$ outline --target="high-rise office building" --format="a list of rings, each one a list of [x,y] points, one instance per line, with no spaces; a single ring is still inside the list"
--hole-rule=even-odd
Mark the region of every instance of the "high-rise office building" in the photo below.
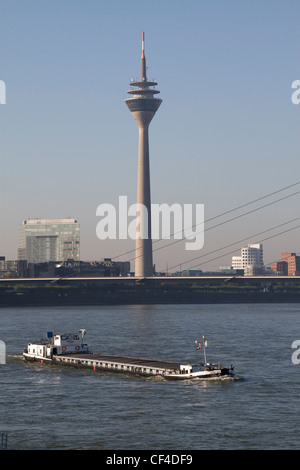
[[[33,263],[35,264],[47,262],[59,262],[69,260],[80,261],[80,225],[75,219],[71,218],[66,219],[29,219],[22,222],[18,228],[18,260],[27,260],[27,263]]]
[[[141,77],[139,81],[131,81],[129,85],[133,88],[127,92],[134,96],[125,100],[126,104],[137,122],[139,130],[138,174],[137,191],[137,197],[138,211],[137,218],[139,222],[139,227],[137,227],[135,265],[135,276],[142,277],[153,275],[153,260],[151,230],[151,207],[150,184],[149,149],[149,140],[148,131],[150,123],[163,100],[153,97],[160,92],[155,89],[157,81],[147,81],[146,70],[146,62],[144,44],[144,31],[142,37]],[[146,211],[141,210],[145,207]]]

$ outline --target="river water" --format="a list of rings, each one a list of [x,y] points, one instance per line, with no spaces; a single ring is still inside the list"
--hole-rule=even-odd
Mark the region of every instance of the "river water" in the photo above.
[[[0,432],[8,433],[8,449],[83,449],[90,450],[113,449],[171,449],[298,449],[300,440],[299,414],[300,410],[300,365],[292,363],[292,343],[300,338],[300,304],[234,304],[230,305],[176,305],[27,308],[0,308],[0,339],[6,343],[6,364],[0,365]],[[158,378],[143,378],[120,374],[28,363],[23,362],[22,353],[28,342],[47,336],[47,332],[77,332],[81,327],[87,330],[86,339],[94,352],[129,355],[154,359],[174,360],[184,363],[203,360],[202,352],[195,349],[195,342],[203,333],[210,342],[206,350],[208,362],[220,361],[224,365],[234,364],[237,379],[173,382]]]

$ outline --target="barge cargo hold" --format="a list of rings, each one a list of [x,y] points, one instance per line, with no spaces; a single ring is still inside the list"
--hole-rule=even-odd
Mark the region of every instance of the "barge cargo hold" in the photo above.
[[[196,365],[192,364],[183,364],[176,362],[131,357],[96,353],[91,352],[88,345],[84,343],[83,339],[86,331],[81,329],[79,333],[65,334],[58,334],[48,333],[48,339],[28,344],[28,348],[23,351],[24,360],[46,363],[92,369],[96,370],[125,373],[150,377],[152,376],[161,377],[171,380],[177,380],[197,378],[210,378],[224,376],[234,377],[233,367],[229,368],[216,364],[205,363]]]
[[[162,376],[166,373],[172,373],[176,370],[180,370],[180,364],[166,361],[159,361],[155,360],[113,355],[98,354],[72,354],[64,356],[58,356],[54,357],[54,363],[62,365],[68,365],[92,368],[95,370],[99,370],[117,372],[130,373],[147,376]]]

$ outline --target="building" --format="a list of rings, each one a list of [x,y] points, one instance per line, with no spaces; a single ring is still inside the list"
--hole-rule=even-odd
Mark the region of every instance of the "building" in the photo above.
[[[296,253],[289,252],[287,253],[282,253],[281,256],[281,261],[271,263],[271,270],[276,273],[280,275],[287,275],[289,276],[300,275],[300,256],[297,256]]]
[[[242,257],[240,256],[233,256],[232,259],[232,267],[234,270],[238,269],[242,269]]]
[[[216,271],[216,275],[223,275],[236,276],[234,275],[240,276],[244,275],[244,271],[242,268],[238,269],[234,269],[233,266],[220,266]]]
[[[65,219],[29,219],[22,222],[18,228],[18,260],[26,260],[28,264],[32,263],[34,264],[65,261],[71,259],[76,261],[80,261],[80,226],[76,219],[70,218]]]
[[[279,262],[275,262],[271,263],[270,267],[273,274],[275,273],[278,275],[288,275],[288,266],[287,262],[277,261]]]
[[[141,77],[139,81],[131,81],[130,84],[131,89],[127,92],[134,96],[125,100],[127,105],[138,125],[139,131],[138,175],[137,190],[137,200],[138,208],[145,208],[145,211],[139,210],[138,218],[139,222],[136,234],[135,276],[141,277],[152,276],[154,272],[152,247],[151,228],[151,208],[150,185],[149,145],[148,129],[151,121],[163,100],[153,97],[160,92],[155,89],[157,81],[147,81],[146,70],[146,62],[144,44],[144,31],[142,37]]]
[[[287,273],[289,276],[298,275],[300,274],[300,256],[297,256],[296,253],[290,253],[282,253],[281,256],[281,261],[287,263]]]
[[[116,262],[109,258],[105,258],[99,261],[82,261],[78,262],[70,261],[65,262],[56,265],[55,275],[62,277],[105,277],[128,276],[130,272],[130,262]]]
[[[258,243],[259,244],[249,244],[247,247],[241,248],[241,256],[232,256],[232,268],[236,270],[244,269],[244,275],[252,276],[255,275],[262,274],[264,269],[263,258],[263,245]]]
[[[6,260],[4,256],[0,256],[0,278],[11,278],[26,277],[27,271],[27,262],[22,260],[21,261],[15,260]]]

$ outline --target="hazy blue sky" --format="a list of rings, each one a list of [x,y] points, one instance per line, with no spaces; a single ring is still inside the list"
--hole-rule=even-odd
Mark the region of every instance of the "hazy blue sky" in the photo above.
[[[119,195],[127,195],[129,204],[135,203],[137,170],[138,128],[125,103],[130,79],[140,74],[141,34],[145,30],[148,77],[157,79],[163,102],[150,127],[151,190],[153,203],[205,204],[205,219],[210,218],[291,184],[300,181],[300,106],[291,104],[292,82],[300,78],[300,0],[181,0],[159,0],[132,2],[117,0],[0,0],[0,79],[6,82],[7,105],[0,105],[1,139],[1,201],[0,254],[12,260],[17,258],[17,226],[25,218],[45,218],[76,217],[81,225],[81,258],[87,260],[114,257],[134,248],[134,241],[100,241],[96,235],[96,207],[103,202],[117,205]],[[251,236],[299,216],[299,194],[276,204],[206,232],[204,248],[199,252],[185,251],[183,242],[153,253],[156,267],[162,270],[181,264],[182,268],[196,265],[216,256],[298,225],[299,221],[255,238]],[[299,251],[299,228],[264,242],[265,263],[278,259],[282,251]],[[185,264],[189,260],[245,238],[249,239],[226,250]],[[231,254],[201,266],[202,270],[231,264]],[[206,228],[259,206],[257,204],[206,224]],[[300,190],[300,185],[263,201],[261,205]],[[132,258],[132,253],[118,259]]]

